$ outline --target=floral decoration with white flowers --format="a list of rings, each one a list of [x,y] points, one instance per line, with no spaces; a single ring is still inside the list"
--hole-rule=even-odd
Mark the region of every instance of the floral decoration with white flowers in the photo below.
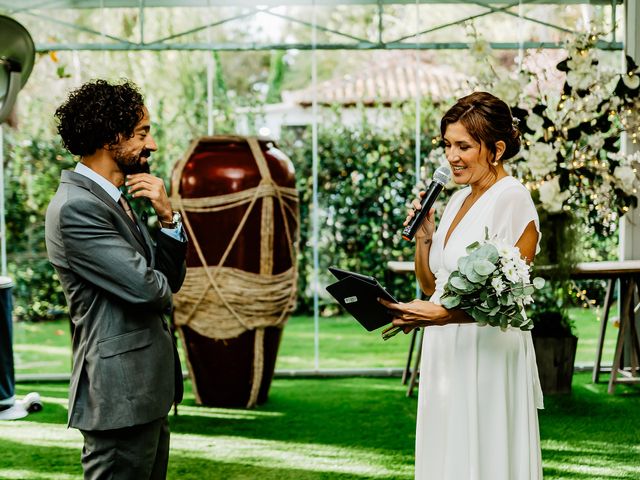
[[[537,69],[534,61],[522,60],[520,71],[511,74],[492,57],[489,44],[473,32],[474,41],[470,46],[470,52],[475,59],[473,89],[490,91],[508,103],[523,135],[523,147],[520,154],[513,161],[512,173],[519,178],[529,187],[538,206],[551,214],[572,211],[584,218],[597,232],[607,235],[615,231],[618,219],[632,207],[636,207],[640,190],[640,152],[622,153],[620,135],[626,135],[634,145],[640,141],[640,69],[632,58],[626,56],[626,71],[621,72],[604,65],[596,44],[605,35],[600,32],[591,32],[578,35],[566,44],[566,58],[558,63],[555,69]],[[527,55],[533,58],[538,52]]]

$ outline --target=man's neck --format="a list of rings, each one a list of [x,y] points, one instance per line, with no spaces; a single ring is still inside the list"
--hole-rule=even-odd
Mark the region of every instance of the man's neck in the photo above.
[[[81,157],[81,161],[84,165],[97,173],[119,188],[124,184],[124,176],[109,153],[103,149],[99,149],[93,154]]]

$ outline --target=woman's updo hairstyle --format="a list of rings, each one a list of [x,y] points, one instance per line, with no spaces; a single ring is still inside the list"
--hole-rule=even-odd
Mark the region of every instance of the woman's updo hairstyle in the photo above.
[[[521,144],[520,137],[520,132],[517,126],[517,120],[513,118],[510,109],[506,103],[488,92],[475,92],[459,99],[455,105],[450,108],[442,118],[440,126],[442,138],[444,138],[446,130],[449,124],[459,122],[464,126],[471,137],[479,143],[484,143],[490,151],[495,159],[496,151],[496,142],[501,140],[505,142],[506,147],[500,161],[508,160],[513,157],[519,152]]]

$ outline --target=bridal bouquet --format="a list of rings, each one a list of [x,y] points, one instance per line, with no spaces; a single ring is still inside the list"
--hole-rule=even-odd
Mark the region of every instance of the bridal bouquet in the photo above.
[[[474,242],[466,248],[467,255],[458,259],[458,269],[452,272],[449,277],[440,300],[441,305],[448,309],[460,309],[466,312],[482,326],[487,325],[500,327],[504,331],[510,326],[524,330],[531,330],[533,326],[525,311],[525,306],[533,302],[532,294],[537,289],[541,289],[545,283],[543,278],[537,277],[530,281],[530,267],[521,256],[518,248],[498,239],[489,239],[487,230],[485,228],[485,240],[481,242]],[[382,340],[387,340],[402,331],[402,327],[391,326],[382,331]]]
[[[451,273],[447,282],[440,300],[442,306],[448,309],[460,309],[465,311],[481,325],[499,326],[504,331],[509,326],[529,331],[533,326],[525,311],[525,306],[533,302],[532,293],[544,286],[544,279],[538,277],[530,281],[530,268],[521,256],[518,248],[507,244],[499,239],[489,239],[487,233],[485,241],[475,242],[467,247],[467,255],[458,259],[458,269]]]

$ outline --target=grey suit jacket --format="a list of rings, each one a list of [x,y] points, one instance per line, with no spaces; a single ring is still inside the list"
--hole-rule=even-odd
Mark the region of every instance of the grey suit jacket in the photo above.
[[[48,257],[57,272],[65,294],[74,328],[73,341],[73,362],[69,398],[69,426],[85,430],[106,430],[146,423],[168,414],[174,400],[180,401],[182,393],[182,382],[179,362],[172,335],[164,317],[171,310],[172,296],[181,286],[186,272],[185,260],[186,244],[160,233],[154,246],[146,229],[136,218],[137,226],[103,189],[90,179],[71,171],[62,171],[60,186],[47,208],[45,229]]]

